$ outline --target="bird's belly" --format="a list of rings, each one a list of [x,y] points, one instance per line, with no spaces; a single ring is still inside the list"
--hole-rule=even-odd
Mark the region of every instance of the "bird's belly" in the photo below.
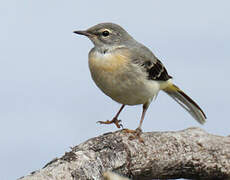
[[[95,65],[92,59],[89,64],[91,75],[96,84],[103,92],[114,100],[122,104],[132,105],[143,104],[149,101],[151,101],[154,96],[156,96],[159,90],[159,86],[158,82],[152,80],[148,80],[143,74],[143,72],[136,71],[136,68],[132,69],[129,65],[124,63],[119,66],[113,69],[111,64],[109,67],[109,69],[103,68],[99,65]]]
[[[133,105],[141,104],[145,104],[147,102],[151,101],[154,96],[157,95],[158,91],[158,85],[153,83],[154,84],[145,84],[142,82],[137,82],[133,83],[131,82],[127,82],[128,80],[126,82],[120,81],[116,81],[116,84],[111,85],[113,86],[108,85],[109,89],[104,89],[104,90],[101,88],[103,92],[109,96],[114,100],[122,104]]]
[[[98,81],[98,78],[93,77],[94,80],[97,85],[103,92],[114,100],[122,104],[132,105],[143,104],[150,100],[151,99],[157,94],[158,90],[158,85],[153,82],[154,83],[148,84],[144,84],[144,82],[132,82],[131,80],[127,79],[124,77],[122,78],[114,77],[114,75],[109,76],[111,75],[106,74],[106,76],[102,75]]]

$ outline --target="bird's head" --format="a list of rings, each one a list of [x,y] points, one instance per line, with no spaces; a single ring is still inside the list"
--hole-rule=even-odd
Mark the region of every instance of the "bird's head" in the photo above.
[[[86,30],[80,31],[74,31],[74,33],[86,36],[93,42],[96,47],[108,46],[112,46],[116,45],[117,46],[123,45],[128,42],[126,41],[132,40],[132,37],[120,26],[116,24],[112,23],[100,23]]]

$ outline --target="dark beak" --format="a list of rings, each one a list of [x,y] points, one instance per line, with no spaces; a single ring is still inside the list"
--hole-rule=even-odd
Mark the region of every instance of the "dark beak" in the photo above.
[[[74,31],[73,33],[81,35],[90,36],[91,34],[86,31]]]

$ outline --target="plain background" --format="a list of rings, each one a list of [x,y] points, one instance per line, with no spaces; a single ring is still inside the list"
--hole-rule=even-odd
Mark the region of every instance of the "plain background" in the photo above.
[[[230,50],[230,2],[226,0],[219,1],[215,0],[195,0],[191,1],[179,0],[126,1],[122,0],[111,1],[49,0],[30,1],[26,0],[0,1],[0,124],[0,180],[15,179],[41,168],[53,158],[62,156],[70,147],[78,144],[92,137],[100,135],[106,132],[117,130],[114,125],[108,126],[96,124],[96,121],[111,119],[119,109],[120,105],[110,99],[99,90],[91,79],[87,61],[88,51],[94,46],[87,38],[71,33],[75,30],[84,29],[101,22],[112,22],[120,24],[136,39],[149,47],[164,64],[168,70],[169,74],[174,77],[174,82],[195,100],[203,109],[207,115],[207,123],[203,126],[199,125],[192,117],[170,98],[162,92],[150,106],[143,124],[143,131],[169,131],[179,130],[194,126],[200,127],[211,133],[222,135],[229,135],[230,124],[229,119],[230,86],[229,82]],[[134,130],[138,125],[141,113],[141,105],[140,106],[126,107],[120,117],[123,121],[123,125]]]

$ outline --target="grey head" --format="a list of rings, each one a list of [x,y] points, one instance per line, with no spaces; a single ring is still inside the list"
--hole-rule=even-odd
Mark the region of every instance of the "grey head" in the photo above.
[[[94,43],[95,47],[102,47],[119,46],[124,45],[133,41],[135,41],[122,27],[116,24],[112,23],[100,23],[86,30],[80,31],[74,31],[74,33],[87,36],[90,40]]]

